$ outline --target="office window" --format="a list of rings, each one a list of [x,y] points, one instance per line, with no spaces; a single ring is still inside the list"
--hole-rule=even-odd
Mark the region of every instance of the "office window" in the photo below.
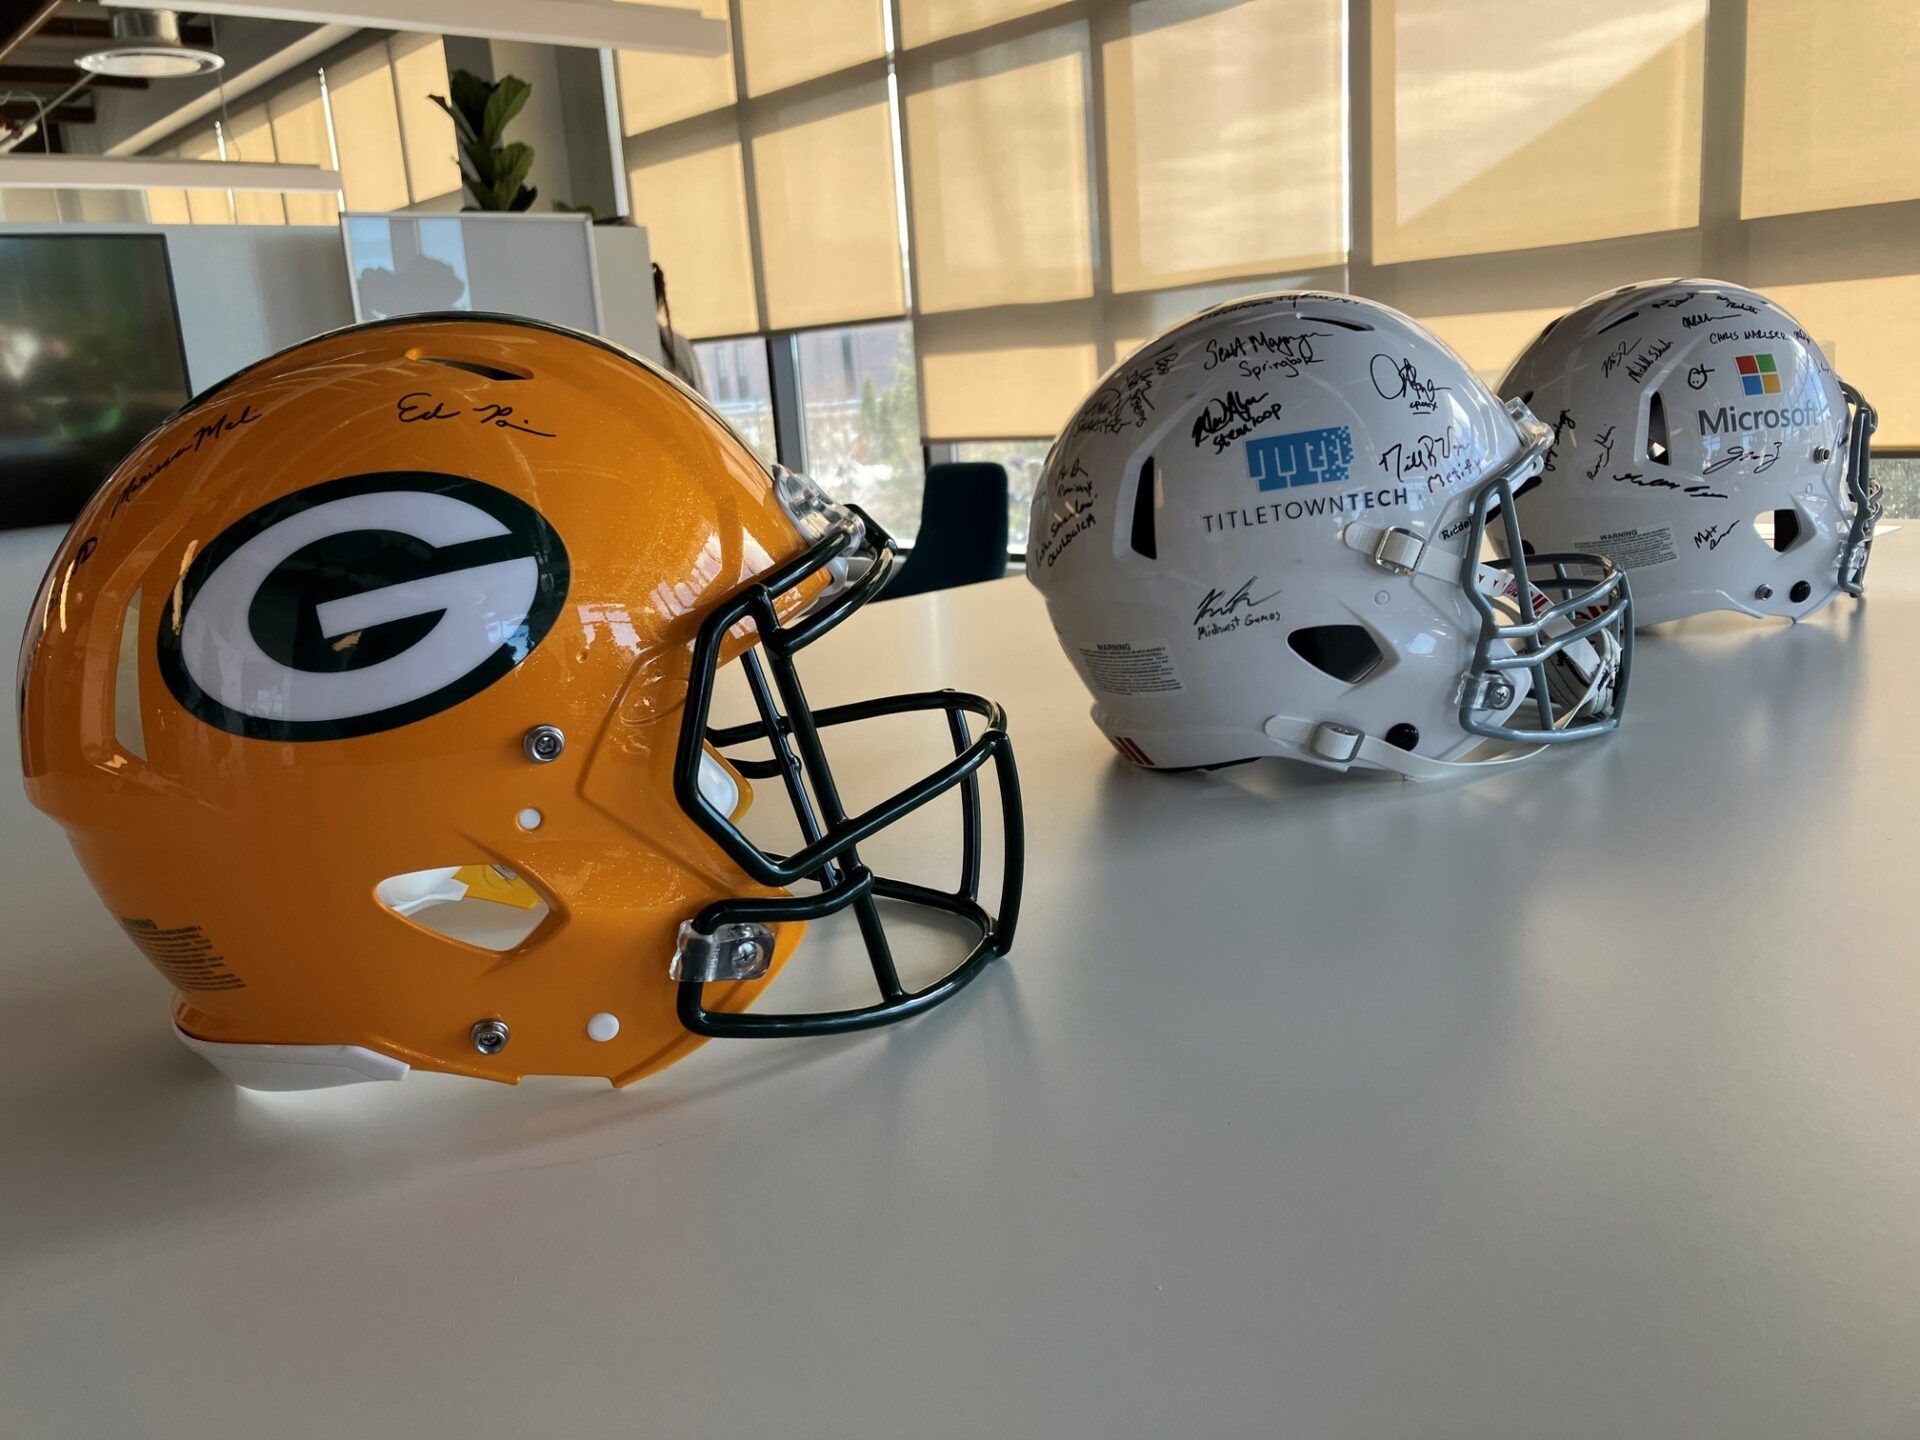
[[[234,224],[234,208],[230,200],[230,192],[224,189],[196,189],[185,192],[192,224]],[[206,161],[217,161],[221,159],[217,134],[211,128],[182,145],[178,152],[179,158]]]
[[[1080,23],[903,70],[906,148],[912,201],[915,280],[921,310],[929,312],[1072,299],[1093,294],[1090,175],[1087,148],[1088,29]]]
[[[1887,519],[1920,520],[1920,456],[1906,455],[1897,457],[1876,457],[1873,475],[1883,488],[1883,514]]]
[[[226,128],[226,160],[249,163],[274,163],[277,159],[269,118],[264,105],[235,114]],[[280,225],[286,222],[285,206],[279,193],[234,191],[233,200],[236,222],[245,225]]]
[[[1009,517],[1008,540],[1010,550],[1024,550],[1027,541],[1032,497],[1052,441],[1047,439],[960,443],[954,447],[954,459],[965,462],[989,462],[1001,464],[1007,473]]]
[[[357,52],[327,70],[327,81],[347,209],[359,211],[386,211],[403,209],[410,203],[391,66],[384,45],[375,45]]]
[[[1125,34],[1103,45],[1104,105],[1115,290],[1128,291],[1337,263],[1346,250],[1345,26],[1343,0],[1258,0],[1236,5],[1213,0],[1142,0],[1124,11]]]
[[[1598,6],[1581,0],[1374,0],[1372,69],[1374,254],[1382,263],[1557,245],[1692,226],[1698,222],[1706,0],[1613,0]]]
[[[415,203],[460,191],[462,184],[453,122],[428,98],[434,94],[448,95],[448,77],[443,40],[437,35],[401,34],[388,39],[409,190]]]
[[[740,334],[760,327],[747,218],[742,148],[734,115],[725,112],[714,119],[630,144],[630,199],[635,223],[647,227],[652,257],[666,275],[676,330],[691,337]]]
[[[1005,20],[1015,18],[1044,8],[1054,0],[901,0],[900,10],[903,46],[912,47],[950,36],[969,32]]]
[[[694,348],[711,402],[757,456],[770,466],[778,460],[766,340],[753,337],[695,343]]]
[[[186,192],[182,190],[149,190],[145,192],[148,221],[154,224],[186,224],[191,222],[191,212]]]
[[[732,104],[737,99],[731,51],[715,56],[694,56],[646,52],[619,51],[615,57],[623,135],[632,136]],[[724,21],[730,18],[729,0],[675,0],[679,7],[697,10],[703,16]]]
[[[885,40],[882,10],[885,0],[738,0],[748,94],[763,94],[883,56]]]
[[[1813,6],[1773,2],[1748,5],[1743,143],[1742,214],[1749,217],[1920,199],[1920,84],[1920,8],[1910,0],[1850,0]]]
[[[267,105],[277,157],[282,163],[299,163],[332,168],[334,158],[329,144],[319,78],[314,77],[272,98]],[[287,194],[284,199],[289,224],[334,225],[338,223],[338,206],[332,194]]]
[[[898,539],[910,540],[917,531],[924,467],[911,328],[905,321],[804,332],[796,338],[808,471],[832,496],[863,506]]]
[[[906,306],[887,85],[877,80],[792,104],[773,103],[754,117],[751,142],[769,326],[792,329],[902,314]]]

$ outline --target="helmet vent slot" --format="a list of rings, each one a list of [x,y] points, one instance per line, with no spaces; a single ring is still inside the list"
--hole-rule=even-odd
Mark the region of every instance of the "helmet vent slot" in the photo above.
[[[544,896],[519,875],[504,866],[482,861],[460,866],[435,867],[388,877],[375,886],[376,899],[391,913],[423,929],[452,940],[497,953],[519,948],[552,912]]]
[[[1376,328],[1371,324],[1333,316],[1316,314],[1311,316],[1302,316],[1301,319],[1309,319],[1316,324],[1330,324],[1353,332],[1371,332]]]
[[[136,591],[123,614],[112,694],[113,732],[120,751],[143,762],[147,758],[139,681],[140,594]]]
[[[1347,624],[1331,624],[1297,629],[1288,635],[1288,645],[1304,660],[1318,670],[1348,684],[1357,684],[1378,668],[1383,658],[1382,652],[1370,633],[1363,626]]]
[[[473,374],[490,380],[506,382],[529,380],[533,377],[530,371],[510,369],[482,361],[417,353],[410,353],[409,357],[423,363],[441,366]]]
[[[1669,434],[1663,399],[1657,390],[1649,395],[1646,456],[1648,462],[1663,465],[1670,465]]]
[[[1627,313],[1600,327],[1596,334],[1603,334],[1635,319],[1639,313],[1637,309]]]
[[[1155,514],[1157,503],[1157,465],[1150,455],[1141,465],[1135,483],[1130,532],[1130,545],[1133,551],[1149,559],[1157,559],[1157,540],[1155,524]]]
[[[1785,553],[1793,549],[1803,537],[1804,531],[1799,512],[1791,507],[1761,513],[1754,519],[1754,529],[1764,543],[1778,553]]]

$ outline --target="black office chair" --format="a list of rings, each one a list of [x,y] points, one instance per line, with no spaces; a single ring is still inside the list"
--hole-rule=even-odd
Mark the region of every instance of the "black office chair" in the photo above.
[[[950,463],[930,466],[926,473],[919,530],[912,549],[878,598],[887,599],[1001,578],[1007,570],[1009,484],[1005,469],[997,463]]]

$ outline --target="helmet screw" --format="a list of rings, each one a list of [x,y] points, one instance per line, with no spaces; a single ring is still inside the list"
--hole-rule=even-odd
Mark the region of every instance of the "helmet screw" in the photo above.
[[[565,739],[563,732],[557,727],[549,724],[539,724],[528,729],[523,736],[522,747],[528,759],[537,763],[546,763],[557,759],[564,749]]]
[[[1491,708],[1503,708],[1513,700],[1514,692],[1511,683],[1503,679],[1497,679],[1489,685],[1487,700]]]
[[[481,1055],[492,1056],[504,1049],[510,1037],[509,1026],[498,1018],[476,1021],[469,1031],[471,1043]]]
[[[1773,588],[1767,584],[1763,584],[1758,586],[1755,592],[1755,598],[1763,601],[1772,598],[1773,593]]]
[[[1832,455],[1831,448],[1824,446],[1817,446],[1812,453],[1812,458],[1815,463],[1824,463],[1830,459]]]

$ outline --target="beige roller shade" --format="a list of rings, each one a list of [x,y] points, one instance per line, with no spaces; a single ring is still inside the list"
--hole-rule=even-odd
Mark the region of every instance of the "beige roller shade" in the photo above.
[[[228,160],[255,163],[274,163],[277,157],[268,116],[264,105],[234,115],[228,130],[226,150]],[[232,197],[237,223],[252,225],[282,225],[287,220],[282,196],[274,193],[236,191]]]
[[[742,149],[732,114],[687,130],[680,130],[657,142],[629,144],[631,201],[635,222],[648,228],[652,256],[666,274],[676,330],[693,338],[746,333],[760,327],[747,222]]]
[[[443,40],[437,35],[395,35],[388,41],[410,192],[415,203],[458,191],[462,184],[453,122],[429,98],[432,94],[449,95],[449,83]]]
[[[145,192],[149,224],[186,224],[191,222],[191,215],[186,193],[181,190],[149,190]]]
[[[1553,245],[1691,226],[1698,222],[1705,0],[1373,0],[1374,253],[1381,263]]]
[[[1829,0],[1816,6],[1783,0],[1756,0],[1748,6],[1742,185],[1742,214],[1759,216],[1920,198],[1920,5],[1913,0]]]
[[[409,198],[391,66],[384,45],[376,45],[358,52],[326,72],[346,207],[358,211],[388,211],[406,208]]]
[[[1056,0],[900,0],[901,45],[911,47],[949,36],[966,33],[1000,21],[1024,15],[1046,8]]]
[[[1750,283],[1788,310],[1831,360],[1838,374],[1864,394],[1879,412],[1876,447],[1920,447],[1920,378],[1912,362],[1913,336],[1920,331],[1920,242],[1915,221],[1901,209],[1789,217],[1757,224],[1749,240]]]
[[[329,144],[319,81],[316,77],[269,100],[268,108],[277,156],[282,163],[297,163],[332,168],[334,162]],[[335,225],[339,217],[334,197],[321,194],[287,194],[284,199],[289,224]]]
[[[1547,306],[1469,313],[1420,315],[1415,317],[1453,350],[1492,388],[1511,364],[1551,321],[1565,314],[1567,306]]]
[[[1101,370],[1096,339],[1097,317],[1092,303],[1021,311],[920,316],[915,326],[925,436],[932,441],[1055,434],[1091,389]]]
[[[736,98],[732,53],[709,57],[622,51],[615,54],[623,135],[634,135],[732,104]],[[711,19],[730,20],[729,0],[673,0],[682,9],[692,9]]]
[[[229,201],[229,192],[222,188],[185,191],[191,219],[193,224],[234,224],[234,208]],[[220,160],[218,139],[211,129],[182,145],[177,153],[181,158],[195,160]]]
[[[752,146],[769,326],[795,328],[898,315],[905,305],[891,127],[883,79],[807,103],[757,111]]]
[[[1091,295],[1093,276],[1086,124],[1087,28],[1076,24],[907,70],[904,103],[918,303],[924,312],[1069,299]]]
[[[881,0],[738,0],[748,94],[759,95],[877,58],[886,53]]]
[[[1344,5],[1341,0],[1256,0],[1236,6],[1180,0],[1147,0],[1125,7],[1125,36],[1103,45],[1114,289],[1128,291],[1329,264],[1343,258],[1345,247]]]

